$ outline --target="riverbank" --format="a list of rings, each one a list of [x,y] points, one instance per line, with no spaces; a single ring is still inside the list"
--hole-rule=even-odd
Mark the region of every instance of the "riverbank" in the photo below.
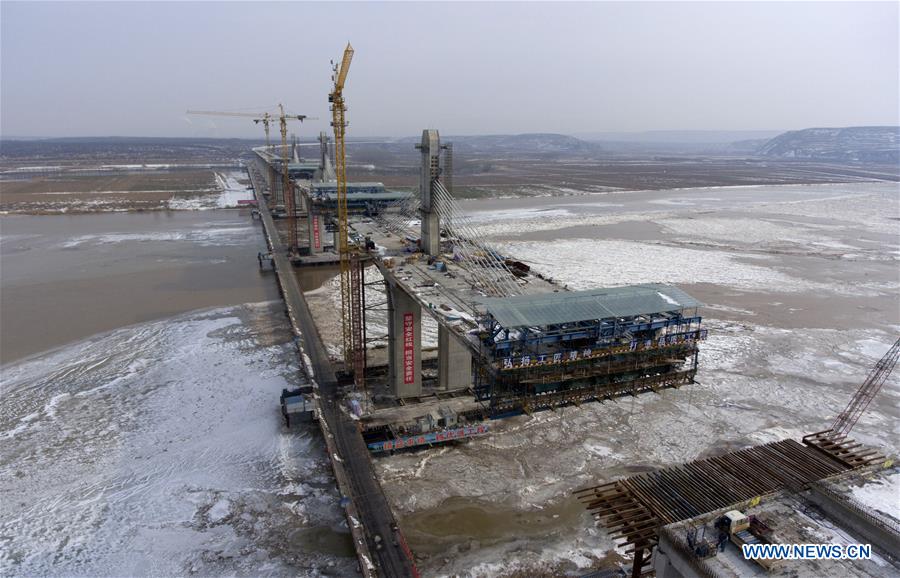
[[[248,190],[249,180],[243,170],[185,170],[181,171],[149,170],[145,172],[132,173],[126,172],[88,176],[72,176],[64,175],[26,180],[1,180],[0,215],[50,215],[221,209],[240,207],[239,201],[253,199],[252,191]]]

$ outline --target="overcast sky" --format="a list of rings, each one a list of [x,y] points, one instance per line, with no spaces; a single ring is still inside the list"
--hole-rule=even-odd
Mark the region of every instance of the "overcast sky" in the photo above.
[[[281,101],[294,112],[317,116],[302,132],[308,136],[328,127],[329,60],[339,58],[348,39],[356,50],[346,90],[350,136],[406,136],[434,126],[446,134],[549,132],[572,133],[660,130],[762,130],[833,126],[898,124],[898,3],[880,3],[449,3],[23,3],[2,1],[2,67],[0,81],[0,128],[3,136],[263,136],[260,128],[242,119],[186,117],[186,109],[261,111]]]

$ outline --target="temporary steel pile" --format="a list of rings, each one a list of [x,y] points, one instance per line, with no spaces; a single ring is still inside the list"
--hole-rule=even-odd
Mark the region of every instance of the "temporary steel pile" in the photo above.
[[[783,440],[631,477],[576,491],[576,496],[615,539],[623,539],[630,547],[625,553],[634,553],[636,566],[640,567],[645,551],[649,552],[656,543],[659,528],[672,523],[690,519],[785,489],[799,489],[809,484],[853,468],[816,449],[793,440]]]

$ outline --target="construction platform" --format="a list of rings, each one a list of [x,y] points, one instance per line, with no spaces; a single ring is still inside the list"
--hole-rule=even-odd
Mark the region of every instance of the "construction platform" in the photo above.
[[[806,489],[813,483],[852,471],[855,467],[847,464],[855,458],[845,454],[841,460],[815,446],[788,439],[638,475],[579,490],[574,493],[600,524],[605,527],[613,539],[622,540],[627,547],[626,554],[634,554],[633,575],[640,576],[650,561],[650,554],[659,542],[660,528],[676,523],[700,518],[710,513],[756,505],[761,499],[783,491],[798,492]],[[865,465],[886,460],[879,454],[858,446],[857,454],[866,456]]]
[[[814,576],[824,578],[866,577],[885,578],[896,576],[898,571],[897,550],[898,523],[846,494],[833,491],[825,484],[814,483],[805,493],[779,492],[741,511],[748,519],[748,529],[731,537],[722,526],[721,521],[727,512],[721,511],[668,525],[660,530],[660,542],[653,556],[653,568],[657,578],[682,578],[692,576],[716,576],[789,578],[799,576]],[[774,560],[745,558],[741,549],[742,543],[781,546],[813,544],[827,546],[832,552],[835,545],[853,553],[855,547],[860,553],[861,559],[796,559]]]
[[[389,283],[396,285],[470,349],[472,355],[503,374],[516,373],[520,383],[530,379],[543,385],[541,393],[550,391],[547,367],[565,365],[568,370],[587,367],[587,360],[612,359],[617,355],[659,350],[670,357],[688,357],[694,353],[694,344],[707,336],[696,311],[701,304],[676,287],[659,283],[574,292],[552,280],[530,272],[514,277],[518,295],[499,298],[486,293],[481,275],[473,269],[485,266],[457,260],[449,245],[439,256],[429,256],[417,250],[418,239],[391,233],[371,219],[353,221],[353,228],[377,247],[369,255]],[[691,345],[679,353],[675,345]],[[529,370],[524,381],[520,379],[525,370]]]
[[[460,441],[488,434],[491,426],[486,423],[490,414],[481,403],[474,399],[471,389],[452,391],[435,391],[418,397],[398,400],[396,404],[376,409],[362,417],[360,424],[363,436],[370,450],[374,453],[389,452],[400,449],[423,448],[454,441]]]
[[[291,258],[291,264],[295,267],[303,267],[338,266],[340,263],[340,258],[336,253],[330,252],[321,252],[312,254],[296,256]]]
[[[377,408],[365,416],[362,422],[366,427],[379,427],[387,425],[413,423],[417,421],[421,416],[431,412],[435,412],[441,407],[458,414],[462,414],[480,409],[480,404],[472,398],[472,390],[460,390],[451,392],[434,392],[412,399],[400,400],[395,404],[388,407]]]

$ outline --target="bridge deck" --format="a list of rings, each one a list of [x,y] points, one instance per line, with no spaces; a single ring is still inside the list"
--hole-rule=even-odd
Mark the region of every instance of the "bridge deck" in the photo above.
[[[480,305],[484,300],[497,296],[486,292],[479,284],[478,279],[467,267],[476,268],[477,264],[467,263],[465,267],[454,262],[451,255],[445,255],[442,260],[446,266],[446,271],[439,271],[428,263],[427,255],[408,251],[405,239],[387,230],[374,220],[365,218],[357,218],[351,224],[352,229],[363,237],[369,237],[379,249],[371,252],[374,262],[384,276],[396,282],[442,325],[448,329],[479,354],[479,344],[476,338],[469,336],[468,332],[478,327],[474,316],[484,308]],[[531,273],[516,282],[521,294],[534,295],[567,290],[564,286]]]

